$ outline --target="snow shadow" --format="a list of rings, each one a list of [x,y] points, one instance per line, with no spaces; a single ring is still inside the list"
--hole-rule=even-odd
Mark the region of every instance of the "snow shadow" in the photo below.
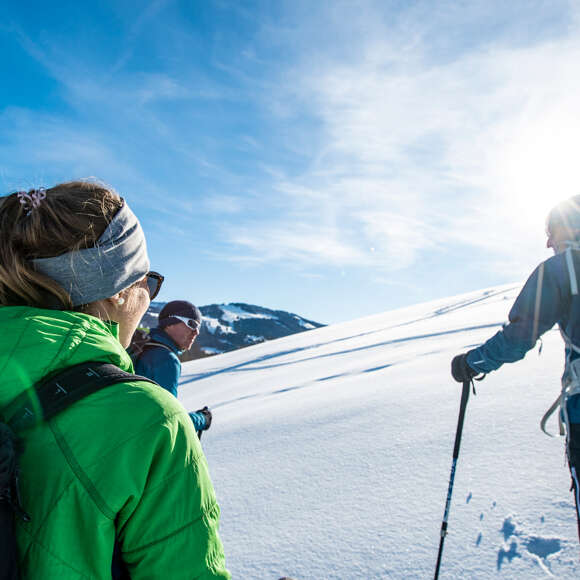
[[[358,373],[347,372],[347,373],[336,374],[325,377],[321,377],[310,382],[299,385],[291,386],[273,390],[268,392],[262,392],[246,395],[212,405],[212,408],[217,408],[222,407],[245,400],[258,398],[262,399],[268,397],[283,394],[294,391],[316,386],[316,383],[321,383],[336,379],[338,379]],[[366,369],[359,372],[372,372],[392,365],[385,365],[385,367],[381,367],[374,369]]]
[[[393,326],[392,328],[402,327],[425,321],[434,318],[450,313],[488,299],[502,294],[506,294],[514,290],[519,288],[519,286],[514,286],[510,288],[499,290],[491,290],[484,292],[482,296],[468,300],[461,301],[439,308],[432,313],[422,317]],[[509,299],[506,295],[504,298]]]
[[[359,338],[367,335],[382,331],[383,329],[366,332],[359,334],[332,340],[307,346],[273,353],[221,369],[215,371],[211,371],[203,373],[194,374],[187,379],[183,380],[180,384],[186,384],[221,374],[242,370],[246,370],[246,367],[268,361],[276,358],[283,357],[301,352],[315,349],[332,344]],[[248,370],[256,370],[255,366]],[[271,368],[266,366],[256,368]]]
[[[273,390],[268,392],[262,392],[246,395],[229,400],[214,404],[212,408],[222,407],[230,404],[249,399],[258,398],[265,398],[271,396],[278,395],[302,389],[315,387],[317,383],[324,383],[328,381],[339,379],[360,374],[375,372],[380,371],[393,366],[393,363],[389,363],[381,366],[359,370],[361,371],[351,371],[327,376],[314,379],[304,384],[291,386]]]
[[[500,290],[486,290],[480,297],[461,301],[455,303],[436,310],[434,315],[441,315],[458,310],[499,295],[503,294],[507,294],[512,291],[519,288],[519,286],[514,286],[509,288],[505,288]]]
[[[450,330],[388,340],[363,346],[312,356],[290,361],[279,362],[271,364],[260,364],[274,359],[319,348],[339,341],[333,341],[274,353],[218,370],[191,376],[181,382],[182,385],[229,372],[265,370],[294,365],[305,362],[341,356],[397,344],[401,344],[412,341],[428,339],[460,333],[489,328],[497,328],[502,323],[492,323],[479,325]]]
[[[360,371],[363,373],[368,373],[380,371],[390,367],[393,366],[393,363],[390,363],[376,367],[371,368]]]

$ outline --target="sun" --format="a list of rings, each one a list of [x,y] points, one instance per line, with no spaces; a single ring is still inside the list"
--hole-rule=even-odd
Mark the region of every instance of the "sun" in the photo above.
[[[552,207],[562,200],[580,193],[580,163],[578,163],[578,152],[580,148],[580,140],[575,123],[571,123],[566,127],[564,123],[553,123],[554,119],[547,118],[540,123],[534,123],[518,132],[510,145],[504,149],[499,169],[506,211],[516,216],[530,226],[544,225],[547,215]]]

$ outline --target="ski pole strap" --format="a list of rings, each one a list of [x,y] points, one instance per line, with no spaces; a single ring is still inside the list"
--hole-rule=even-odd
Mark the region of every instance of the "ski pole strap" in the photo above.
[[[561,392],[543,416],[540,422],[540,429],[547,435],[551,437],[558,436],[551,433],[547,430],[547,422],[559,407],[562,411],[558,416],[559,432],[559,436],[566,435],[568,421],[567,414],[567,401],[572,396],[580,394],[580,376],[578,366],[578,356],[572,360],[573,353],[580,354],[580,348],[573,343],[561,327],[560,333],[566,345],[567,351],[564,376],[562,380],[562,387]]]
[[[554,413],[562,404],[562,395],[558,395],[558,396],[550,407],[543,416],[540,422],[540,426],[542,431],[547,435],[551,437],[556,437],[547,430],[547,423],[550,418]],[[564,425],[560,416],[558,421],[559,425],[559,435],[564,437],[565,433]]]
[[[568,269],[570,281],[571,293],[573,295],[578,295],[578,283],[572,255],[572,249],[569,245],[565,252],[566,261]]]

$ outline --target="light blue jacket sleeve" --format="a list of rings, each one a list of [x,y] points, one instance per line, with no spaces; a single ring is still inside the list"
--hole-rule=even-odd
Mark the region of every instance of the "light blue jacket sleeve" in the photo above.
[[[203,431],[206,427],[206,421],[205,417],[202,413],[198,412],[190,412],[189,415],[194,425],[195,431]]]
[[[144,376],[153,380],[176,397],[178,394],[178,385],[181,372],[181,364],[176,354],[162,347],[150,347],[144,351],[135,364],[135,370],[136,374]],[[191,412],[189,415],[197,432],[206,429],[206,420],[204,414],[197,412]]]

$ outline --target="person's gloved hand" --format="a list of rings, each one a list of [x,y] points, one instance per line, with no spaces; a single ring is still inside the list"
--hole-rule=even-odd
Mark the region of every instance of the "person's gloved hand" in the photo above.
[[[471,381],[472,378],[479,374],[478,372],[471,368],[467,362],[466,358],[469,353],[464,353],[453,357],[451,364],[451,373],[454,379],[458,382],[463,383],[461,382]]]
[[[202,430],[206,430],[210,428],[212,420],[212,414],[208,407],[206,406],[201,409],[197,410],[196,413],[202,413],[205,419],[205,426]]]

